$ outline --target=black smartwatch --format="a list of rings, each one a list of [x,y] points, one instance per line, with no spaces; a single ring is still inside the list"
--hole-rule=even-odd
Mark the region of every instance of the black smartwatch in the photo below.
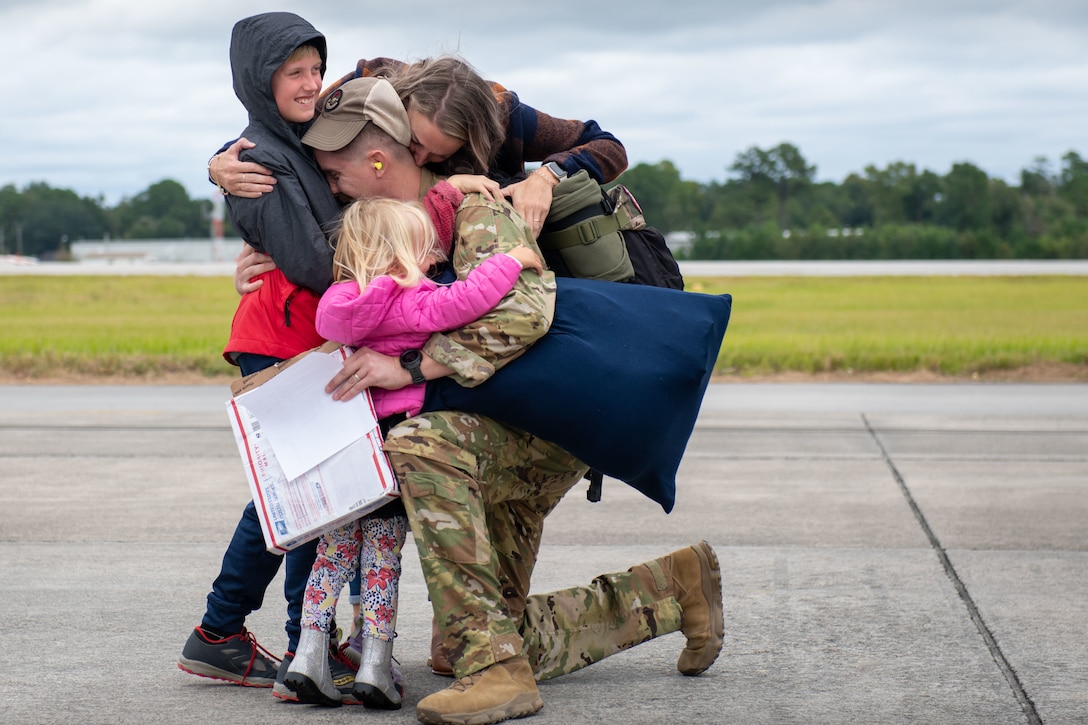
[[[554,175],[557,181],[561,181],[567,177],[567,171],[556,162],[552,161],[545,163],[542,167],[546,169]]]
[[[423,358],[421,351],[418,349],[410,349],[401,353],[399,360],[401,366],[409,372],[413,383],[418,384],[426,383],[426,379],[421,370],[421,365]]]

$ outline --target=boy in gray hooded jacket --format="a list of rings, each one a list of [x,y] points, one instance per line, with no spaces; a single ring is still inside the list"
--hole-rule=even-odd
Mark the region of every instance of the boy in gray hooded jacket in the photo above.
[[[332,281],[332,248],[326,237],[342,210],[309,149],[300,140],[311,124],[326,67],[327,50],[324,36],[305,20],[291,13],[273,12],[239,20],[233,29],[230,52],[234,90],[250,115],[244,135],[258,144],[245,153],[247,159],[276,170],[280,193],[253,199],[227,195],[227,207],[236,230],[254,247],[274,257],[278,268],[267,273],[261,289],[240,299],[225,354],[246,375],[310,349],[323,341],[314,328],[317,300]],[[208,596],[205,615],[184,646],[179,668],[191,673],[257,687],[273,687],[277,697],[295,699],[283,685],[284,673],[299,646],[301,606],[317,543],[309,542],[282,557],[268,553],[252,501],[246,508],[223,558],[221,569]],[[286,561],[285,595],[288,601],[288,654],[283,664],[260,646],[244,626],[246,615],[258,608],[284,557]],[[335,661],[334,682],[350,700],[356,676]],[[404,516],[398,502],[397,506],[386,514]]]

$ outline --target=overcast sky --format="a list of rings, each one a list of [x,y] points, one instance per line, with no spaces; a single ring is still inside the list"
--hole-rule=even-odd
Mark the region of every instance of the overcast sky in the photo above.
[[[509,1],[482,5],[441,0],[261,2],[248,0],[0,0],[0,44],[11,59],[2,84],[13,110],[0,119],[0,185],[41,181],[113,203],[167,177],[178,181],[194,196],[209,197],[214,188],[204,180],[207,157],[246,126],[246,116],[231,89],[228,49],[231,27],[241,17],[270,10],[297,11],[327,36],[330,52],[327,82],[351,70],[358,58],[386,56],[410,60],[457,51],[484,75],[518,92],[523,101],[555,116],[595,120],[625,143],[632,165],[670,160],[686,180],[724,181],[738,153],[790,141],[817,170],[817,179],[839,182],[850,173],[903,160],[944,175],[955,162],[970,161],[992,176],[1018,183],[1019,171],[1045,155],[1056,172],[1062,155],[1071,150],[1088,157],[1088,4],[1082,0],[912,0],[762,0],[629,0],[625,3],[584,0]]]

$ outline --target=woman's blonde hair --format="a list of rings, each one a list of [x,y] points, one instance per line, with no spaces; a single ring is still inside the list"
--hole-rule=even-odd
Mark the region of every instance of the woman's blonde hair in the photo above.
[[[424,275],[420,267],[429,255],[434,255],[437,261],[444,261],[446,256],[429,215],[421,203],[400,201],[386,198],[364,198],[351,203],[343,212],[340,224],[332,237],[335,245],[334,262],[334,281],[356,280],[362,291],[375,277],[389,274],[399,285],[410,287],[418,285]]]

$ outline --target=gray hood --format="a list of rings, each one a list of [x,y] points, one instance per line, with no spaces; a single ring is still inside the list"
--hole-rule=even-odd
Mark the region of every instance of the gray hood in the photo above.
[[[323,74],[327,57],[325,38],[302,18],[290,13],[277,12],[258,15],[241,20],[234,26],[230,54],[235,92],[249,113],[249,123],[242,135],[257,146],[240,153],[241,160],[256,162],[271,170],[277,181],[275,191],[256,199],[228,195],[226,201],[231,220],[238,232],[255,248],[272,256],[282,273],[294,284],[306,287],[319,294],[327,288],[332,278],[332,249],[325,234],[339,217],[340,207],[312,154],[301,142],[301,137],[312,122],[293,124],[282,119],[272,94],[272,76],[298,46],[312,44],[320,52]]]
[[[271,84],[274,73],[295,49],[308,43],[318,49],[321,59],[321,73],[323,78],[326,69],[327,53],[325,37],[307,21],[293,13],[272,12],[249,17],[237,22],[233,29],[230,50],[233,85],[236,94],[248,112],[250,124],[260,124],[272,133],[293,145],[301,146],[299,139],[309,124],[290,124],[280,116],[273,94]]]

